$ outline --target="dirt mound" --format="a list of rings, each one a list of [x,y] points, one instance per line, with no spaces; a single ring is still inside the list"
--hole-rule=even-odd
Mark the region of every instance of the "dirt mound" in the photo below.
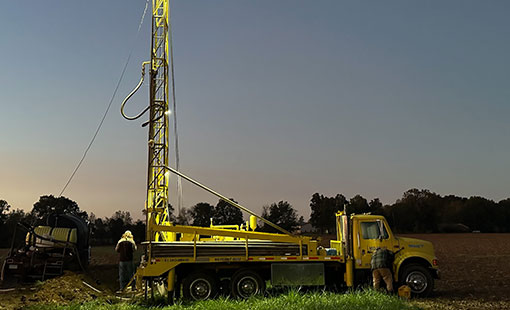
[[[70,272],[65,272],[62,276],[44,281],[45,282],[38,282],[29,287],[19,287],[13,290],[4,290],[0,295],[0,309],[22,309],[27,306],[35,304],[57,304],[62,305],[74,303],[80,303],[93,300],[99,297],[106,299],[114,298],[109,290],[102,287],[93,282],[89,277],[83,274],[78,274]]]
[[[91,262],[87,269],[86,273],[81,272],[77,273],[67,271],[61,276],[41,282],[42,281],[18,286],[14,289],[9,289],[14,284],[8,283],[0,288],[0,309],[23,309],[27,306],[38,304],[53,304],[64,305],[89,301],[99,298],[113,302],[119,301],[114,292],[119,289],[118,274],[118,255],[111,246],[93,248]],[[138,259],[141,251],[137,251],[136,258]]]
[[[69,272],[66,272],[63,276],[45,281],[44,283],[40,285],[40,289],[35,292],[31,299],[38,302],[49,303],[55,303],[60,304],[72,302],[81,302],[96,299],[99,293],[88,287],[81,281],[84,281],[83,276]]]

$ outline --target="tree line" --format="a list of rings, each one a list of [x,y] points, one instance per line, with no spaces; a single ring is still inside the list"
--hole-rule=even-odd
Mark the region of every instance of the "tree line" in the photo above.
[[[334,220],[330,215],[337,211],[344,211],[349,214],[353,213],[357,214],[368,213],[385,216],[393,230],[398,233],[432,233],[455,232],[469,232],[473,231],[491,233],[505,233],[510,232],[510,198],[497,202],[483,197],[475,196],[468,198],[451,195],[442,196],[425,189],[410,189],[404,193],[402,197],[393,204],[389,205],[384,205],[376,198],[369,202],[359,194],[348,200],[341,193],[333,197],[326,197],[317,193],[312,196],[310,207],[312,211],[310,223],[319,229],[320,233],[333,232],[335,228]]]
[[[280,201],[262,207],[262,217],[289,231],[298,232],[300,227],[309,222],[317,234],[335,233],[335,213],[340,210],[350,214],[372,213],[385,216],[393,230],[398,233],[469,232],[473,231],[488,232],[510,232],[510,198],[496,202],[486,198],[475,196],[468,198],[452,195],[442,196],[425,189],[410,189],[393,204],[383,205],[377,197],[369,201],[360,195],[347,199],[342,193],[330,197],[317,193],[313,194],[310,201],[311,216],[307,222],[288,201]],[[128,211],[117,211],[110,217],[100,218],[79,208],[76,202],[66,197],[55,197],[51,195],[44,195],[36,202],[30,212],[12,208],[6,200],[0,200],[0,234],[5,237],[0,239],[0,247],[9,247],[19,222],[32,226],[45,224],[45,218],[52,213],[73,213],[88,222],[91,230],[91,244],[96,245],[115,244],[125,230],[131,230],[137,242],[143,241],[145,237],[145,221],[133,219]],[[172,222],[177,224],[207,227],[211,225],[242,225],[245,220],[241,211],[221,200],[215,205],[202,201],[188,208],[182,208],[177,215],[172,205],[168,206]],[[274,228],[260,221],[258,231],[277,232]],[[23,234],[18,234],[17,241],[23,240]]]

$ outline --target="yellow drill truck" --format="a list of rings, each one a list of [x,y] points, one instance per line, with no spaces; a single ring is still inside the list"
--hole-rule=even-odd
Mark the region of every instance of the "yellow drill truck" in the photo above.
[[[173,57],[171,39],[170,8],[168,0],[152,0],[152,25],[151,60],[142,63],[142,75],[139,83],[121,104],[121,113],[127,120],[137,120],[148,111],[149,121],[141,126],[149,125],[148,147],[147,197],[145,206],[146,228],[145,255],[134,277],[138,288],[145,284],[145,292],[156,283],[165,283],[169,298],[181,294],[188,299],[201,300],[215,297],[221,290],[235,297],[244,298],[263,293],[267,282],[271,281],[272,286],[295,286],[352,287],[362,283],[370,273],[370,261],[373,250],[378,247],[385,247],[397,253],[394,265],[395,280],[410,286],[414,295],[425,296],[432,291],[434,278],[438,277],[438,267],[432,244],[425,241],[394,237],[384,217],[371,215],[355,215],[337,214],[337,239],[332,241],[329,248],[318,247],[318,242],[308,237],[294,235],[261,217],[256,218],[279,230],[283,234],[255,232],[256,219],[252,218],[244,228],[227,226],[209,228],[174,225],[171,221],[169,206],[169,176],[173,173],[217,196],[221,199],[256,217],[253,212],[217,193],[179,172],[178,160],[176,155],[176,169],[169,168],[169,114],[174,116],[175,151],[178,155],[175,108],[170,110],[168,94],[172,93],[174,106],[175,100],[173,77]],[[149,106],[135,116],[128,116],[123,112],[126,101],[143,85],[146,67],[150,69]]]
[[[335,289],[354,287],[366,283],[370,278],[370,262],[373,251],[378,247],[387,248],[396,253],[393,268],[394,280],[398,285],[407,284],[411,289],[412,296],[425,297],[433,291],[434,280],[439,278],[438,260],[435,255],[433,246],[429,241],[398,237],[393,234],[384,216],[364,214],[360,215],[347,215],[340,211],[336,215],[336,240],[331,240],[329,249],[318,246],[318,242],[308,237],[285,234],[264,233],[255,231],[256,219],[252,216],[245,227],[223,226],[202,227],[174,225],[159,227],[163,231],[175,233],[175,241],[157,242],[145,242],[147,256],[138,269],[135,276],[140,288],[144,280],[147,287],[158,281],[165,283],[169,296],[179,296],[181,292],[184,298],[194,300],[201,300],[213,298],[221,292],[234,297],[245,298],[264,293],[268,281],[273,287],[284,286],[316,286]]]

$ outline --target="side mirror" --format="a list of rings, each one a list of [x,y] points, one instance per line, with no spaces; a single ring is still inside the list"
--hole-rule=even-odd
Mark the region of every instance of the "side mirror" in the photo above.
[[[377,238],[381,241],[383,240],[385,235],[384,230],[384,225],[382,221],[381,220],[377,220],[377,222],[379,230],[379,238]]]

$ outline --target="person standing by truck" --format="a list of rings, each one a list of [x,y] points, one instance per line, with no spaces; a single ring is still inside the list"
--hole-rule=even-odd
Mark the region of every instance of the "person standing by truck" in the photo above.
[[[133,254],[136,249],[137,249],[136,244],[134,241],[132,233],[128,229],[122,236],[118,242],[115,249],[119,254],[119,274],[120,290],[123,290],[124,288],[129,282],[134,273]]]
[[[392,294],[393,290],[393,278],[391,270],[394,258],[394,253],[388,249],[382,248],[377,248],[374,252],[371,259],[371,264],[373,280],[373,286],[376,291],[380,289],[381,278],[385,282],[387,291]]]

